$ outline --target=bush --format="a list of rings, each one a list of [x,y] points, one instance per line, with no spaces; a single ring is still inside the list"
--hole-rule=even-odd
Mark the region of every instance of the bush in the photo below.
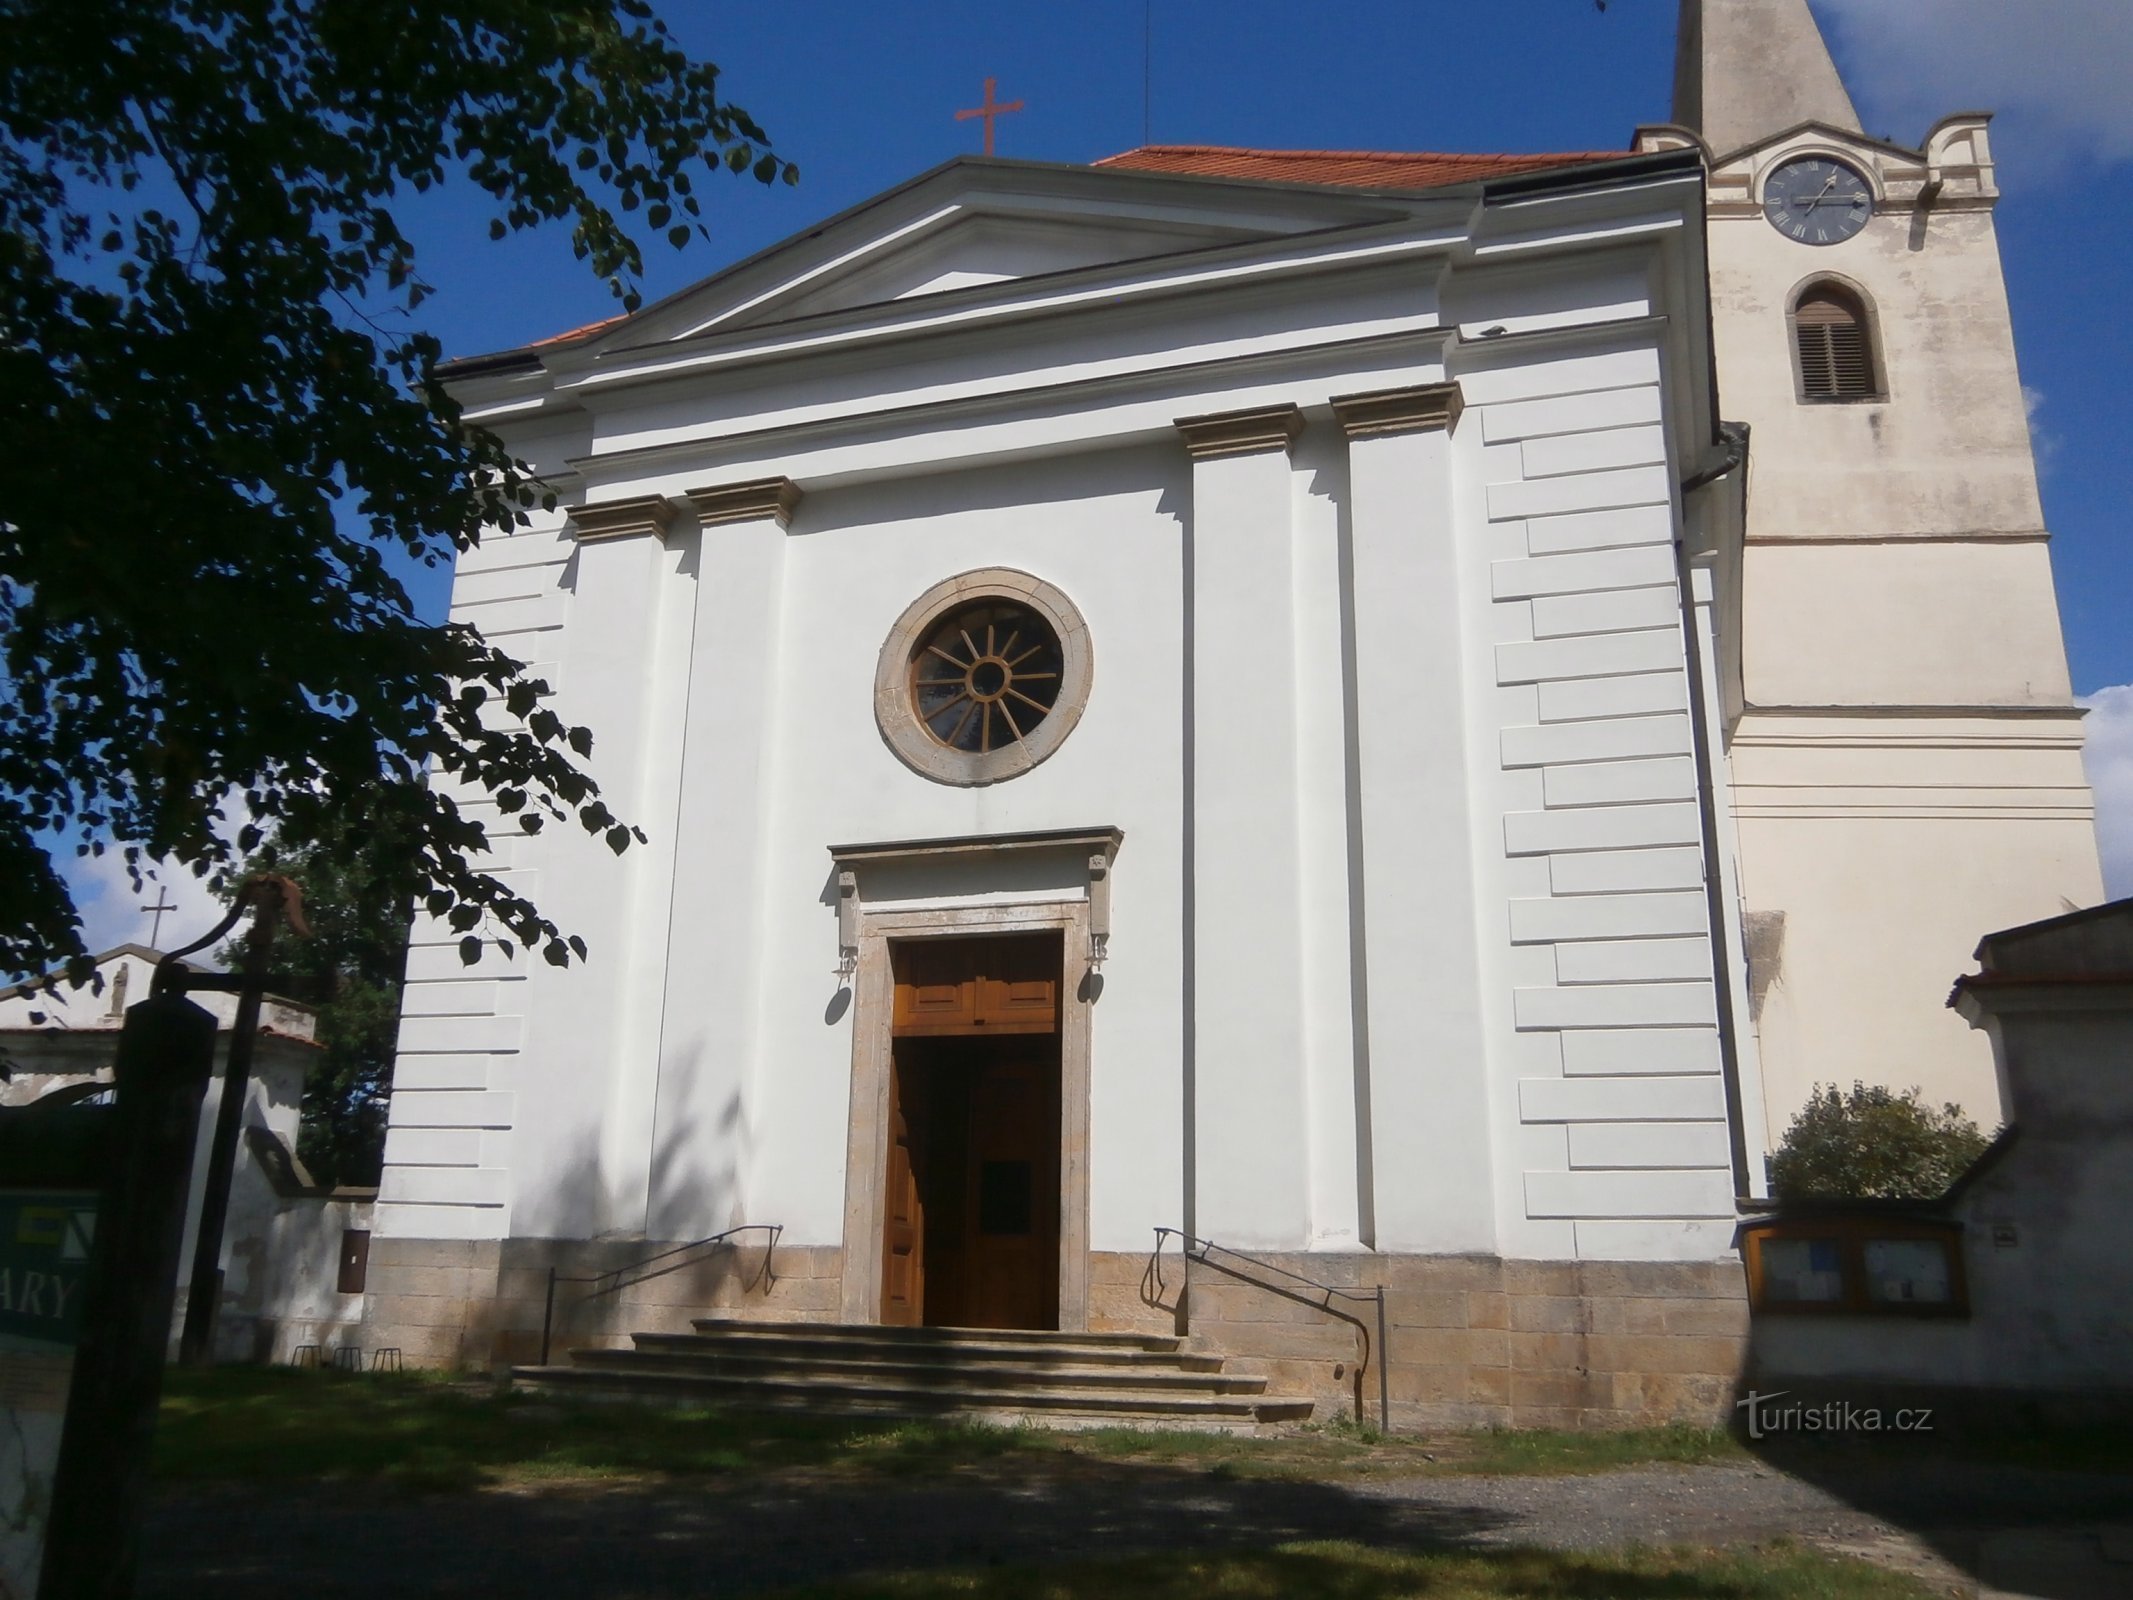
[[[1991,1140],[1952,1102],[1935,1110],[1923,1104],[1917,1087],[1901,1093],[1856,1082],[1848,1096],[1834,1084],[1817,1086],[1769,1162],[1772,1192],[1781,1201],[1811,1198],[1876,1198],[1929,1199],[1939,1197],[1982,1153]]]

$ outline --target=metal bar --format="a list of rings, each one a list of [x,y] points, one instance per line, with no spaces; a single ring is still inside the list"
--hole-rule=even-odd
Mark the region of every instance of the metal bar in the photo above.
[[[1380,1397],[1380,1434],[1389,1435],[1389,1344],[1387,1330],[1384,1286],[1380,1284],[1376,1288],[1376,1310],[1378,1347],[1375,1353],[1377,1362]]]
[[[1370,1301],[1373,1295],[1358,1291],[1322,1283],[1258,1258],[1192,1235],[1181,1230],[1159,1226],[1155,1230],[1159,1237],[1173,1235],[1179,1238],[1186,1249],[1197,1249],[1204,1261],[1207,1251],[1215,1251],[1252,1264],[1256,1269],[1278,1275],[1318,1291],[1357,1301]]]
[[[1208,1253],[1217,1252],[1248,1264],[1255,1270],[1278,1276],[1324,1294],[1356,1301],[1374,1301],[1376,1312],[1376,1344],[1368,1356],[1378,1367],[1380,1431],[1389,1435],[1389,1345],[1383,1284],[1376,1285],[1369,1294],[1325,1284],[1181,1230],[1156,1226],[1156,1258],[1159,1262],[1163,1241],[1172,1235],[1180,1239],[1182,1254],[1212,1266]],[[1358,1387],[1356,1421],[1361,1422],[1363,1403]],[[1343,1320],[1356,1321],[1342,1313],[1334,1312],[1329,1304],[1321,1308]],[[1358,1336],[1367,1342],[1368,1336],[1357,1321]],[[1275,1286],[1259,1285],[1275,1293],[1287,1293]],[[1217,1266],[1217,1270],[1233,1270]]]
[[[768,1231],[776,1234],[782,1230],[782,1224],[743,1224],[702,1239],[674,1246],[639,1260],[601,1273],[589,1278],[562,1280],[599,1283],[611,1278],[619,1278],[626,1274],[640,1270],[669,1257],[721,1242],[742,1231]]]
[[[552,1264],[548,1269],[541,1346],[540,1365],[547,1366],[550,1360],[550,1345],[557,1275],[556,1268]]]
[[[633,1286],[644,1279],[624,1279],[626,1275],[685,1252],[717,1244],[745,1231],[766,1231],[771,1237],[766,1247],[766,1266],[782,1230],[783,1224],[742,1224],[697,1241],[671,1247],[626,1265],[592,1276],[560,1275],[552,1264],[547,1268],[540,1360],[542,1366],[550,1364],[557,1285],[564,1283],[589,1284],[595,1287],[582,1299],[586,1301]]]

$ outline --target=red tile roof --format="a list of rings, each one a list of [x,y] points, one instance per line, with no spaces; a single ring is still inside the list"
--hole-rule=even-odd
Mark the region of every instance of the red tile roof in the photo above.
[[[609,317],[533,341],[520,348],[527,349],[540,348],[578,339],[626,320],[627,313]]]
[[[1551,168],[1620,158],[1622,151],[1522,154],[1474,154],[1402,152],[1273,150],[1195,145],[1154,145],[1135,149],[1092,163],[1098,167],[1278,182],[1408,189],[1434,187]]]

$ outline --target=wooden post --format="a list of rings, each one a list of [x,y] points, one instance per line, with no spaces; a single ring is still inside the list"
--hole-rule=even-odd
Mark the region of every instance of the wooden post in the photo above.
[[[217,1025],[210,1012],[179,995],[158,995],[129,1008],[118,1048],[113,1132],[84,1293],[83,1312],[52,1495],[38,1600],[126,1600],[133,1592],[153,1435],[172,1316],[193,1150],[204,1092],[211,1070]]]
[[[237,1010],[231,1031],[196,1236],[193,1266],[178,1357],[186,1365],[212,1366],[214,1329],[222,1290],[221,1251],[266,978],[266,964],[278,921],[287,918],[296,934],[309,935],[301,913],[301,895],[291,880],[275,875],[257,875],[245,881],[232,908],[232,918],[248,904],[252,907],[252,925],[246,939]],[[164,985],[166,966],[159,966],[158,985]]]

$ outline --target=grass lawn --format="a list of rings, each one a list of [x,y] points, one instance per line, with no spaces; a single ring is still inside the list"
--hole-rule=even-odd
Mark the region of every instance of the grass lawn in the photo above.
[[[233,1479],[381,1480],[427,1490],[561,1481],[780,1472],[863,1477],[1096,1470],[1107,1462],[1165,1466],[1225,1477],[1330,1479],[1456,1473],[1576,1473],[1641,1463],[1746,1459],[1724,1431],[1681,1427],[1613,1433],[1483,1432],[1388,1438],[1346,1427],[1315,1428],[1272,1439],[1115,1428],[1073,1432],[935,1422],[571,1403],[428,1374],[376,1375],[285,1368],[227,1367],[205,1372],[173,1369],[167,1374],[154,1469],[163,1482]]]
[[[1926,1600],[1937,1591],[1913,1578],[1783,1544],[1727,1551],[1636,1549],[1594,1553],[1515,1549],[1483,1553],[1429,1554],[1396,1552],[1342,1542],[1312,1542],[1217,1554],[1174,1553],[1030,1568],[917,1572],[782,1592],[775,1600],[1089,1600],[1200,1600],[1305,1600],[1617,1600],[1630,1595],[1643,1600]]]
[[[1070,1432],[934,1421],[575,1403],[496,1389],[485,1381],[434,1374],[377,1375],[260,1367],[227,1367],[205,1372],[170,1369],[156,1442],[155,1471],[166,1482],[240,1479],[383,1481],[426,1490],[548,1482],[785,1473],[807,1477],[898,1478],[959,1473],[1061,1475],[1125,1464],[1203,1473],[1213,1477],[1327,1480],[1460,1474],[1574,1474],[1645,1464],[1743,1463],[1756,1459],[1727,1431],[1683,1426],[1614,1432],[1484,1431],[1386,1437],[1340,1424],[1257,1438],[1120,1428]],[[1934,1435],[1933,1454],[2011,1466],[2133,1474],[2133,1442],[2122,1431],[2095,1429]],[[1846,1439],[1769,1441],[1758,1453],[1774,1465],[1814,1476],[1818,1468],[1897,1466],[1919,1459],[1918,1437],[1863,1435]]]

